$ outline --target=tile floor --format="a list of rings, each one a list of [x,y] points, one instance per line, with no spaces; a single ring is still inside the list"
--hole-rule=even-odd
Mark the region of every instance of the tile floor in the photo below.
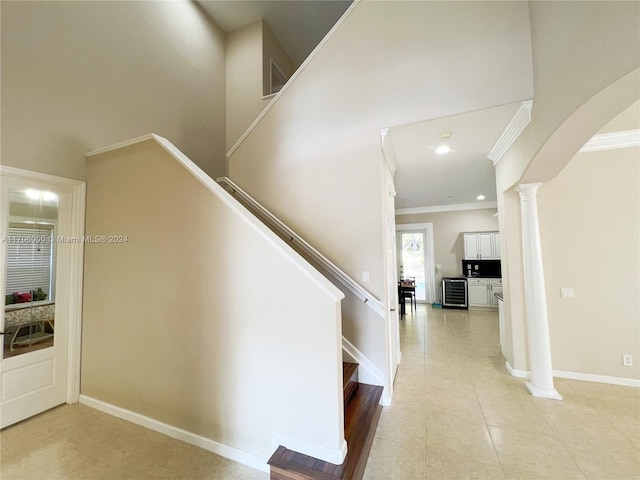
[[[640,389],[559,379],[556,385],[565,401],[533,399],[527,392],[521,380],[509,376],[504,367],[504,359],[499,355],[497,314],[433,309],[419,304],[417,312],[401,322],[402,361],[396,378],[394,404],[383,411],[365,474],[365,480],[456,479],[600,479],[605,480],[640,479]],[[91,479],[160,479],[267,480],[269,475],[222,458],[203,450],[80,405],[64,405],[0,432],[0,479]]]
[[[401,321],[402,364],[398,367],[393,405],[383,410],[365,474],[365,480],[456,479],[590,479],[613,480],[640,479],[640,389],[560,379],[556,380],[556,389],[565,397],[563,401],[532,398],[527,391],[523,380],[512,377],[506,371],[504,358],[500,355],[497,313],[434,309],[420,304],[416,313]]]

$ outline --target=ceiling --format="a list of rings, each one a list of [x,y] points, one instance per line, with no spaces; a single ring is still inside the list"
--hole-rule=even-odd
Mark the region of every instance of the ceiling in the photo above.
[[[392,128],[389,130],[398,165],[395,180],[397,194],[395,200],[397,209],[472,204],[492,206],[496,199],[495,173],[493,163],[487,156],[521,105],[519,102],[502,106]],[[451,150],[445,154],[435,153],[436,148],[443,143],[447,143]],[[451,137],[444,142],[441,138],[442,132],[451,132]],[[477,200],[478,195],[484,195],[484,201]]]
[[[272,1],[268,0],[260,1],[229,0],[225,1],[213,0],[196,0],[214,20],[219,27],[226,32],[230,32],[260,19],[264,19],[271,30],[291,59],[297,65],[301,64],[335,24],[351,4],[353,0],[306,0]]]
[[[494,165],[486,158],[522,103],[518,102],[477,111],[389,128],[398,166],[395,178],[397,209],[432,207],[466,205],[495,207],[496,195]],[[263,18],[294,62],[301,64],[351,4],[351,0],[345,1],[253,1],[235,0],[231,1],[197,0],[224,31],[229,32]],[[441,143],[440,134],[444,131],[453,131],[452,135],[448,142],[451,148],[450,152],[444,155],[435,154],[435,148]],[[403,42],[404,39],[395,38],[384,40],[392,43]],[[480,194],[486,196],[482,202],[475,198]],[[397,71],[392,75],[402,75],[406,73]],[[450,59],[450,64],[459,60]]]

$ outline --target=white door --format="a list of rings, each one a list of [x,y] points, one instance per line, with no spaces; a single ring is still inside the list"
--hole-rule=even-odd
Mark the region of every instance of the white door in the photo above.
[[[388,292],[389,314],[390,341],[391,343],[391,378],[394,379],[401,356],[399,334],[399,316],[398,312],[399,304],[398,297],[396,261],[395,221],[393,217],[387,217],[386,233],[387,241],[387,274]]]
[[[1,182],[1,245],[0,284],[5,304],[0,317],[1,336],[0,349],[0,429],[67,401],[68,361],[68,339],[71,296],[72,254],[78,244],[58,242],[61,236],[72,240],[72,223],[73,187],[3,176]]]

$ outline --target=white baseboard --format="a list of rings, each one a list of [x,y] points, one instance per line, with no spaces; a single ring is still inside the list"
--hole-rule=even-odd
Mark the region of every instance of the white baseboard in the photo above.
[[[311,444],[279,434],[275,433],[273,435],[273,444],[275,449],[278,446],[282,446],[290,450],[322,460],[331,463],[338,465],[343,463],[347,453],[347,442],[343,439],[339,450],[334,450]]]
[[[640,388],[640,380],[628,378],[608,376],[593,374],[589,374],[565,371],[553,370],[553,375],[554,377],[593,382]]]
[[[384,376],[382,372],[360,351],[347,339],[343,335],[342,340],[342,349],[359,365],[358,370],[358,378],[360,383],[382,386],[384,386]]]
[[[201,436],[161,422],[134,412],[104,402],[85,395],[80,395],[79,400],[80,403],[103,412],[166,435],[204,449],[231,460],[268,473],[270,470],[267,463],[268,459],[236,449]]]
[[[593,374],[555,370],[553,370],[553,376],[557,378],[563,378],[591,382],[625,386],[640,388],[640,380],[631,378],[617,377]],[[512,376],[520,378],[530,378],[531,376],[530,371],[517,370],[513,369],[508,362],[505,362],[507,369]]]
[[[519,378],[530,378],[530,371],[516,370],[512,368],[508,361],[506,361],[505,364],[508,371],[512,376]]]

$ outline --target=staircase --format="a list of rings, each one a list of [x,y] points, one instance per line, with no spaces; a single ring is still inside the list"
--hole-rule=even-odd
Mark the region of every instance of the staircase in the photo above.
[[[292,451],[280,446],[269,460],[272,480],[357,480],[363,477],[364,472],[382,407],[380,403],[383,387],[358,383],[357,364],[343,362],[343,393],[345,424],[345,439],[347,443],[348,452],[344,461],[341,465],[336,465]]]
[[[280,445],[268,462],[271,468],[271,480],[355,480],[362,479],[382,408],[380,402],[384,389],[380,386],[358,383],[358,367],[356,363],[343,362],[344,435],[347,446],[347,454],[344,461],[340,466],[293,451]],[[364,289],[345,273],[229,179],[224,177],[216,179],[220,185],[275,233],[288,243],[313,266],[329,278],[342,285],[371,309],[384,318],[384,313],[381,302]]]

